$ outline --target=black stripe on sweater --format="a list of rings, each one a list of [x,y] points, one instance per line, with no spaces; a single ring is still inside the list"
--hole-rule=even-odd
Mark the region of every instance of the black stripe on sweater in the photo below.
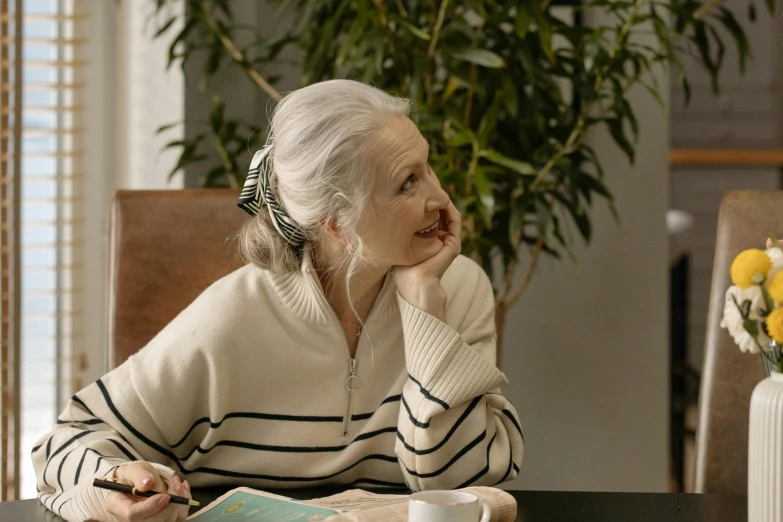
[[[405,449],[417,455],[426,455],[436,451],[446,444],[462,423],[476,407],[482,398],[482,396],[475,397],[470,404],[465,410],[442,440],[434,446],[428,449],[419,450],[407,443],[399,430],[397,430],[397,437],[403,445]]]
[[[288,453],[308,453],[337,452],[345,450],[353,443],[370,439],[376,436],[388,433],[396,433],[397,427],[389,427],[358,435],[349,445],[311,447],[303,446],[285,446],[258,444],[233,440],[222,440],[217,442],[209,448],[201,448],[200,445],[195,447],[184,457],[179,460],[184,461],[190,459],[195,452],[202,454],[206,454],[216,447],[223,446],[234,447],[262,451]]]
[[[55,424],[76,424],[93,425],[105,423],[103,420],[95,418],[96,419],[78,420],[57,420]]]
[[[510,474],[512,468],[513,460],[513,455],[512,446],[509,442],[509,463],[506,471],[503,477],[500,481],[500,483],[505,482]]]
[[[184,470],[183,472],[188,474],[199,473],[208,473],[221,476],[248,479],[254,479],[284,482],[306,482],[321,481],[331,479],[354,468],[365,461],[372,460],[380,460],[386,462],[397,464],[398,460],[396,456],[391,456],[380,454],[372,454],[362,458],[353,464],[337,472],[327,475],[315,477],[303,477],[283,476],[255,474],[218,469],[206,467],[200,467],[194,470]],[[364,482],[368,482],[373,479],[358,479],[357,481]]]
[[[107,440],[115,445],[130,461],[134,461],[138,460],[130,451],[117,441],[113,439],[109,438]]]
[[[176,448],[182,445],[191,434],[196,427],[202,424],[208,423],[210,429],[215,429],[220,427],[224,421],[234,418],[297,422],[326,423],[340,423],[344,422],[344,416],[301,416],[282,414],[276,414],[252,412],[233,412],[225,414],[218,422],[212,422],[209,417],[203,417],[195,421],[182,438],[170,447]],[[352,421],[357,421],[369,419],[375,412],[352,415]],[[401,395],[394,395],[384,399],[379,406],[379,408],[385,404],[396,402],[401,399]]]
[[[101,391],[108,406],[117,419],[137,438],[175,463],[180,471],[185,474],[206,473],[221,476],[237,478],[256,479],[285,482],[306,482],[327,480],[347,471],[367,460],[380,460],[395,463],[399,462],[396,456],[376,454],[366,456],[341,471],[322,477],[288,477],[238,472],[208,467],[201,467],[191,470],[184,467],[173,453],[146,437],[135,428],[124,418],[115,405],[102,381],[98,379],[96,383]]]
[[[94,417],[97,417],[90,409],[78,396],[74,395],[71,398],[72,401],[82,406],[87,413]]]
[[[85,450],[83,453],[79,463],[76,470],[74,478],[74,485],[78,484],[78,483],[80,476],[82,467],[85,459],[88,453],[89,452]]]
[[[409,375],[409,379],[413,382],[418,385],[420,391],[427,399],[440,405],[445,409],[443,410],[447,410],[451,407],[445,402],[433,396],[428,390],[424,388],[420,382],[413,377],[414,376]]]
[[[109,394],[107,389],[100,378],[96,382],[109,408],[115,416],[125,427],[131,433],[138,439],[153,449],[175,462],[179,463],[177,456],[172,452],[161,446],[145,436],[129,423],[119,411],[113,402]],[[180,464],[180,469],[182,469]]]
[[[51,449],[51,445],[53,436],[48,439],[46,446],[46,460],[48,460],[50,456]]]
[[[429,422],[423,423],[417,420],[413,415],[410,408],[407,403],[407,402],[404,396],[402,398],[402,403],[406,410],[409,416],[410,421],[417,427],[425,429],[429,427]]]
[[[347,484],[343,484],[343,486],[353,486],[361,483],[373,485],[394,488],[401,488],[408,489],[406,483],[398,483],[379,480],[375,479],[370,479],[362,478],[353,481]]]
[[[403,464],[407,472],[411,475],[420,478],[431,478],[439,475],[444,472],[472,449],[483,441],[486,437],[486,430],[484,430],[478,437],[469,443],[463,448],[448,462],[442,467],[434,472],[426,473],[421,473],[408,469],[403,462]]]
[[[40,446],[36,446],[31,450],[31,454],[33,454],[43,446],[44,445],[38,445]]]
[[[520,469],[515,463],[512,466],[516,473],[519,473]]]
[[[515,417],[510,410],[506,409],[502,409],[502,413],[508,417],[519,433],[524,443],[524,435],[521,427]]]
[[[62,490],[63,492],[63,485],[62,487],[61,477],[62,471],[64,464],[68,457],[69,456],[74,452],[76,448],[75,449],[68,452],[61,460],[60,464],[58,468],[57,477],[57,482],[61,492]]]
[[[490,468],[490,451],[496,437],[496,433],[490,441],[487,448],[487,463],[485,467],[475,475],[460,485],[456,489],[467,487],[475,482],[489,472]]]
[[[51,456],[51,458],[47,458],[47,463],[43,472],[42,477],[45,485],[51,487],[51,485],[47,482],[46,475],[49,466],[52,460],[58,454],[65,449],[71,444],[77,440],[85,436],[95,432],[90,430],[86,430],[79,433],[70,439],[63,445],[58,448]],[[53,437],[49,439],[51,443]]]

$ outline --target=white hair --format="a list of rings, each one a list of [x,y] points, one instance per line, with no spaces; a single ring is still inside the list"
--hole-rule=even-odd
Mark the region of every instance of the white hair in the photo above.
[[[306,248],[316,247],[323,238],[325,223],[334,223],[346,245],[344,262],[348,265],[346,284],[363,259],[361,239],[358,232],[361,219],[369,200],[374,181],[371,153],[376,134],[392,116],[408,116],[412,107],[409,100],[390,95],[372,86],[351,80],[328,80],[290,92],[275,108],[271,120],[271,128],[267,143],[273,145],[270,181],[280,203],[295,222],[300,226],[307,241]],[[299,269],[300,257],[273,226],[267,209],[263,205],[260,213],[245,224],[239,235],[239,250],[244,260],[262,268],[276,272],[291,272]]]

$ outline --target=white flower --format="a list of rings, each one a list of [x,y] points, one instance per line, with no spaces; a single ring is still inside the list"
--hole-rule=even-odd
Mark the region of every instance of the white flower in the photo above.
[[[757,354],[759,350],[758,346],[752,336],[745,330],[741,313],[736,303],[742,304],[745,300],[751,300],[749,319],[760,320],[757,310],[764,305],[763,295],[759,286],[755,285],[743,290],[736,286],[731,285],[726,293],[723,318],[720,324],[721,328],[726,328],[742,352]],[[759,323],[758,342],[763,346],[769,345],[770,340],[763,332]],[[783,268],[783,252],[781,252],[778,269]],[[773,257],[773,266],[776,262]]]
[[[766,253],[772,262],[773,268],[769,273],[766,280],[769,281],[779,272],[783,269],[783,251],[779,248],[775,247],[765,250]]]

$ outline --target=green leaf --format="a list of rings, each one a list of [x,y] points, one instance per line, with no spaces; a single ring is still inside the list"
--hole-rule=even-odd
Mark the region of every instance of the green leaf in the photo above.
[[[157,128],[154,135],[158,135],[174,127],[183,123],[184,122],[175,122],[169,124],[163,125]]]
[[[457,77],[453,76],[449,76],[447,83],[442,96],[442,103],[447,102],[458,88],[463,84]]]
[[[431,36],[425,31],[415,26],[403,18],[401,17],[396,17],[393,19],[412,34],[418,38],[427,41],[431,40]]]
[[[745,73],[746,63],[747,59],[753,58],[749,42],[742,28],[731,11],[721,5],[719,8],[719,18],[725,27],[733,37],[737,46],[738,53],[739,65],[741,72]]]
[[[479,152],[480,157],[482,157],[493,163],[510,169],[524,176],[536,176],[536,169],[529,163],[510,158],[496,151],[488,149],[484,149]]]
[[[518,203],[512,203],[509,224],[509,236],[508,240],[513,243],[517,235],[524,225],[525,211],[522,205]]]
[[[748,17],[751,22],[755,22],[757,18],[757,14],[756,10],[755,3],[750,3],[749,7],[748,8]]]
[[[466,129],[465,129],[458,132],[448,139],[447,144],[451,147],[457,148],[476,141],[476,137],[473,133]]]
[[[620,147],[628,158],[630,163],[633,164],[635,160],[635,151],[633,146],[625,135],[622,121],[618,118],[607,118],[605,122],[615,143]]]
[[[171,16],[163,25],[163,26],[158,29],[153,36],[153,40],[159,37],[167,31],[173,24],[176,21],[177,17],[175,16]]]
[[[659,91],[653,86],[645,82],[639,82],[657,102],[659,106],[662,111],[666,112],[667,108],[665,103]]]
[[[480,147],[484,147],[489,139],[490,135],[496,128],[500,106],[500,99],[496,96],[489,108],[484,114],[480,122],[477,134],[478,143]]]
[[[539,40],[542,50],[549,61],[554,63],[553,38],[552,27],[544,12],[543,12],[538,9],[533,9],[533,16],[538,30]]]
[[[451,51],[451,56],[457,59],[463,60],[478,65],[489,68],[502,68],[506,66],[504,60],[498,55],[493,52],[483,49],[465,48],[462,49]]]
[[[548,202],[541,199],[535,199],[535,205],[536,213],[538,220],[538,226],[540,235],[544,238],[544,242],[546,243],[553,226],[553,219],[552,210]]]
[[[515,16],[515,27],[516,33],[519,37],[524,39],[527,34],[530,30],[533,23],[533,17],[529,7],[526,2],[519,2],[517,6],[517,12]]]
[[[482,218],[486,227],[491,227],[491,222],[495,207],[495,200],[492,188],[489,182],[481,168],[477,167],[474,172],[473,178],[474,184],[484,211],[482,213]]]

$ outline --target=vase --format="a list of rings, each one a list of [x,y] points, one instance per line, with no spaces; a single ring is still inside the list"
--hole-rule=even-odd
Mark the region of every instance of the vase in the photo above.
[[[748,522],[783,522],[783,374],[773,371],[756,386],[751,396],[749,422],[748,469]]]

